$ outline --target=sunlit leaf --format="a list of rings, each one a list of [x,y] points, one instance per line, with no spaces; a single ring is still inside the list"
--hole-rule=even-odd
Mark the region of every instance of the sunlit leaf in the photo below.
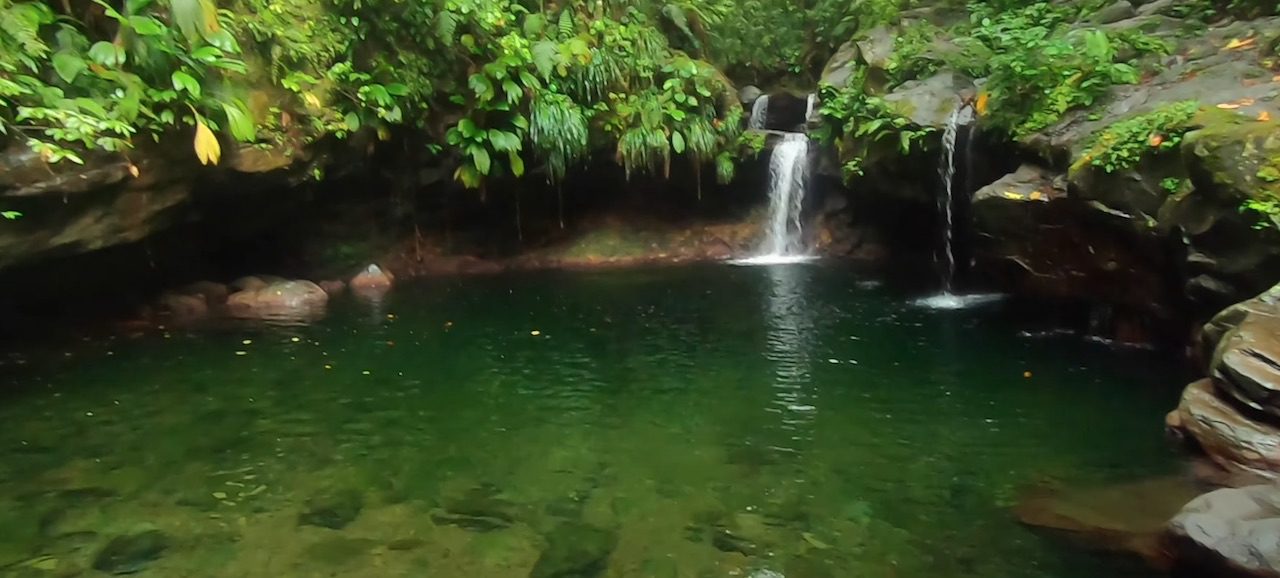
[[[63,81],[69,84],[73,82],[78,75],[87,67],[87,63],[78,55],[72,52],[63,50],[54,54],[52,58],[52,63],[57,74]]]
[[[174,71],[171,76],[173,86],[175,90],[188,92],[194,98],[199,98],[201,94],[201,87],[199,82],[189,74],[183,71]]]
[[[208,127],[198,115],[196,117],[196,128],[193,146],[197,156],[202,165],[217,165],[221,156],[221,148],[216,136]]]
[[[239,141],[244,142],[248,142],[252,141],[256,138],[254,123],[249,113],[245,110],[242,104],[238,103],[223,103],[223,108],[227,118],[229,128],[234,138]]]

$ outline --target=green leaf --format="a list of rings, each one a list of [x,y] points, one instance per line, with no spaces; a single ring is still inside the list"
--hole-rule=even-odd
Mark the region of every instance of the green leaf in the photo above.
[[[545,79],[550,78],[556,64],[559,51],[559,47],[555,42],[548,40],[543,40],[536,43],[531,47],[532,59],[535,67],[540,75]]]
[[[185,91],[196,99],[200,98],[201,92],[201,87],[199,82],[189,74],[183,71],[174,71],[171,76],[173,86],[175,90],[181,91]]]
[[[407,85],[400,83],[391,83],[384,86],[387,92],[387,93],[393,96],[400,97],[405,96],[409,94],[409,89]]]
[[[517,177],[523,176],[525,169],[524,163],[522,158],[517,151],[509,151],[509,160],[513,175]]]
[[[75,79],[87,66],[84,60],[78,55],[72,52],[63,50],[54,54],[52,58],[52,63],[57,74],[63,81],[69,84],[75,81]]]
[[[685,141],[683,135],[678,131],[673,131],[671,137],[672,147],[677,154],[682,154],[685,149]]]
[[[237,102],[235,103],[223,103],[224,111],[227,117],[228,126],[234,138],[239,141],[244,142],[251,142],[256,138],[254,123],[250,115],[243,107],[241,103]]]
[[[463,118],[458,125],[458,129],[464,138],[471,139],[482,134],[484,132],[469,118]]]
[[[166,30],[164,24],[157,19],[147,16],[131,16],[128,20],[130,27],[138,34],[145,37],[162,35]]]
[[[350,112],[345,115],[344,120],[347,129],[351,131],[358,131],[361,125],[359,115],[354,112]]]
[[[124,64],[126,59],[124,49],[112,43],[104,41],[100,41],[93,44],[88,51],[88,55],[92,60],[105,67],[114,68]]]
[[[218,61],[223,55],[222,50],[214,46],[208,45],[196,49],[190,53],[194,59],[207,63],[212,63]]]
[[[24,215],[20,212],[16,211],[0,211],[0,216],[8,220],[15,220],[22,217]]]
[[[484,146],[472,145],[468,150],[473,160],[475,167],[479,174],[484,175],[488,175],[491,167],[491,159],[488,151]]]
[[[494,92],[492,84],[484,75],[477,73],[470,76],[468,80],[468,85],[478,99],[482,102],[487,101],[492,98]]]

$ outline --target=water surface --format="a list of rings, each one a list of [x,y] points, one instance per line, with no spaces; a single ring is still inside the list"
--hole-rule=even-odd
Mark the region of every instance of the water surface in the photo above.
[[[591,273],[549,273],[402,283],[379,305],[339,300],[328,318],[312,326],[173,329],[163,335],[89,341],[17,367],[12,356],[0,369],[0,574],[40,576],[87,567],[110,538],[154,529],[164,533],[167,548],[137,565],[142,576],[686,577],[1103,578],[1152,575],[1128,560],[1079,549],[1023,528],[1008,509],[1027,488],[1125,481],[1170,472],[1179,466],[1161,438],[1162,414],[1176,402],[1178,376],[1155,354],[1113,351],[1072,338],[1027,339],[998,305],[958,311],[926,310],[842,267],[803,264],[765,267],[716,266]]]

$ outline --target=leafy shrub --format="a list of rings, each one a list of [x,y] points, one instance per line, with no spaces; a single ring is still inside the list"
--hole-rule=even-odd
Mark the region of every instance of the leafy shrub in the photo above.
[[[1193,119],[1199,109],[1198,101],[1183,101],[1162,106],[1148,113],[1130,118],[1107,127],[1094,136],[1089,147],[1073,168],[1089,164],[1103,169],[1109,173],[1135,166],[1148,153],[1158,153],[1177,149],[1186,133],[1193,128]]]

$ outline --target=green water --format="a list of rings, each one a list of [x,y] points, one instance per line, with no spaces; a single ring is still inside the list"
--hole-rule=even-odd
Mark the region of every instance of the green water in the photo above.
[[[1151,575],[1126,559],[1080,549],[1021,527],[1007,509],[1029,487],[1128,481],[1179,467],[1161,438],[1162,414],[1175,404],[1178,379],[1167,361],[1151,353],[1118,352],[1074,338],[1028,338],[999,306],[947,312],[923,310],[841,266],[799,265],[780,267],[699,267],[594,273],[554,273],[427,281],[401,285],[380,304],[336,301],[328,318],[310,327],[237,326],[88,341],[59,354],[0,367],[0,569],[14,576],[76,575],[113,537],[150,530],[163,532],[165,548],[136,564],[141,576],[312,577],[841,577],[1105,578]]]

